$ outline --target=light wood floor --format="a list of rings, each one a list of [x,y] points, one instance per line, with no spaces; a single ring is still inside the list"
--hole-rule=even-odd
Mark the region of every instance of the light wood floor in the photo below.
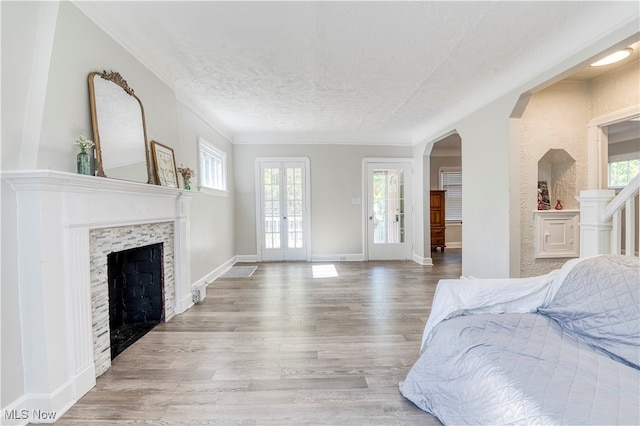
[[[435,266],[424,267],[411,262],[346,262],[334,264],[339,277],[314,278],[312,270],[321,263],[262,263],[251,278],[219,278],[208,287],[205,302],[158,326],[115,359],[111,368],[97,380],[97,385],[56,423],[60,425],[95,424],[109,425],[139,423],[154,425],[238,424],[243,425],[440,425],[437,420],[400,396],[398,385],[418,357],[421,336],[437,280],[460,277],[460,251],[446,249],[445,253],[432,253]]]

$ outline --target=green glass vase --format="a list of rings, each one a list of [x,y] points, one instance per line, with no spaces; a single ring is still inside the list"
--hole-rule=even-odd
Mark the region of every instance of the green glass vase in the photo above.
[[[90,175],[91,173],[91,166],[89,154],[86,150],[86,148],[81,148],[81,150],[77,156],[77,174]]]

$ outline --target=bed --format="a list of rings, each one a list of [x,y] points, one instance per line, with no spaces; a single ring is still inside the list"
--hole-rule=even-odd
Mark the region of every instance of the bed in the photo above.
[[[400,387],[402,395],[446,424],[640,424],[640,260],[633,257],[601,255],[583,259],[570,260],[560,269],[543,276],[523,279],[481,280],[441,280],[436,290],[431,314],[425,327],[420,355]]]

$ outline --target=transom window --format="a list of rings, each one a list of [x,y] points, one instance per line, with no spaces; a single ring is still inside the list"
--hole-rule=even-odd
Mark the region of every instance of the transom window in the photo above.
[[[200,187],[223,191],[227,191],[226,172],[226,153],[214,147],[205,140],[201,138],[199,140],[199,161],[200,165],[199,174],[199,181]]]
[[[462,174],[460,168],[440,168],[440,188],[445,191],[445,221],[449,221],[462,222]]]

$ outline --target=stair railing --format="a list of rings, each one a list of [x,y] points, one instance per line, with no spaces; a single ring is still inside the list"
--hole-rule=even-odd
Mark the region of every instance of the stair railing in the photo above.
[[[591,190],[581,191],[580,196],[576,197],[580,204],[580,256],[585,257],[597,254],[621,254],[629,256],[638,256],[637,230],[639,229],[638,198],[640,183],[640,175],[636,175],[617,196],[613,190]]]

